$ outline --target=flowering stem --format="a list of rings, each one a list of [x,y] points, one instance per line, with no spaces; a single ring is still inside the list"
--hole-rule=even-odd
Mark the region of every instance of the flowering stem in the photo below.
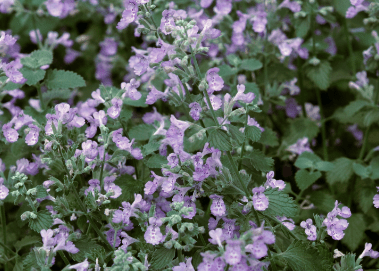
[[[105,147],[104,145],[104,150],[103,159],[101,164],[100,177],[99,176],[100,182],[100,187],[101,191],[102,191],[104,187],[103,174],[105,162]]]
[[[45,110],[45,106],[43,101],[42,90],[41,92],[41,87],[40,83],[37,83],[36,86],[39,98],[40,104],[41,109],[44,110]]]
[[[247,198],[250,194],[247,188],[244,184],[242,179],[241,178],[237,167],[234,161],[230,151],[227,151],[227,156],[232,168],[232,170],[237,177],[238,180],[246,195]]]
[[[248,140],[246,137],[242,145],[241,150],[240,158],[238,162],[238,170],[242,169],[241,168],[242,162],[242,158],[244,154],[245,150],[245,145]],[[245,124],[244,126],[246,130],[248,118],[248,112],[247,103],[245,106],[246,113],[245,118]]]
[[[92,219],[86,212],[86,208],[85,206],[81,200],[79,195],[76,189],[73,184],[74,183],[71,183],[72,189],[77,202],[78,202],[79,206],[82,211],[82,212],[86,213],[86,215],[92,227],[101,239],[112,252],[113,250],[113,249],[107,240],[102,232],[98,229],[96,225]],[[61,148],[61,147],[62,146],[58,145],[58,150],[60,154],[61,158],[62,161],[66,171],[68,179],[71,181],[70,174],[68,169],[65,163]],[[105,152],[104,155],[105,157]]]

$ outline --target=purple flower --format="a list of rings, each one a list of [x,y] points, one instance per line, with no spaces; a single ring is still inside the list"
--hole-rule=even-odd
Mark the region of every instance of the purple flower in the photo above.
[[[113,195],[109,197],[114,199],[119,197],[122,193],[122,189],[118,186],[113,183],[115,181],[116,177],[114,176],[109,176],[104,178],[104,189],[107,193],[112,192],[113,192]]]
[[[377,251],[372,250],[372,244],[370,243],[365,243],[365,248],[364,250],[358,258],[360,259],[366,256],[368,256],[374,259],[378,258],[379,256],[379,252]]]
[[[69,13],[75,9],[75,1],[73,0],[47,0],[45,4],[50,15],[54,16],[55,17],[65,18]]]
[[[176,266],[171,270],[176,271],[195,271],[194,267],[193,267],[191,262],[192,258],[193,257],[191,257],[187,259],[186,263],[183,262],[179,263],[179,266]]]
[[[10,13],[12,11],[11,7],[14,3],[15,0],[4,0],[0,2],[0,12],[3,13]]]
[[[3,69],[5,73],[5,75],[9,78],[11,82],[19,84],[23,84],[27,81],[23,76],[19,69],[22,68],[22,63],[21,65],[20,59],[16,59],[18,60],[11,61],[10,63],[3,65]]]
[[[90,179],[88,182],[89,186],[90,184],[89,188],[87,188],[84,192],[85,196],[86,194],[87,196],[90,191],[94,196],[95,194],[95,190],[98,190],[96,191],[101,192],[100,181],[96,179]]]
[[[214,194],[209,197],[213,200],[212,202],[211,209],[211,213],[215,216],[222,216],[226,214],[226,208],[225,204],[223,200],[223,196],[219,196]]]
[[[221,108],[222,104],[222,100],[218,97],[212,94],[212,95],[209,96],[210,101],[212,106],[215,111]],[[204,98],[204,102],[207,104],[208,108],[210,108],[205,97]]]
[[[254,194],[252,198],[253,200],[253,205],[256,210],[263,211],[267,209],[269,204],[268,198],[267,198],[263,192],[265,191],[265,188],[262,186],[251,189],[253,193]]]
[[[0,200],[4,200],[7,196],[9,194],[9,190],[4,184],[4,180],[1,176],[0,179]]]
[[[346,12],[346,18],[350,18],[349,19],[353,18],[361,11],[367,11],[368,9],[368,7],[364,6],[363,3],[365,1],[361,0],[352,0],[350,1],[353,6],[350,6]]]
[[[12,124],[10,123],[6,124],[4,124],[2,128],[3,130],[3,134],[7,141],[11,143],[13,143],[17,141],[19,136],[18,132],[14,129],[12,128]]]
[[[36,144],[38,141],[39,136],[40,128],[33,124],[29,124],[29,129],[30,129],[28,134],[26,135],[25,140],[26,144],[31,146]]]
[[[305,232],[308,237],[307,238],[308,240],[315,241],[317,238],[317,230],[316,226],[312,225],[313,223],[312,218],[311,220],[310,218],[305,221],[302,221],[300,224],[301,227],[305,229]]]
[[[199,264],[198,269],[200,271],[210,271],[214,262],[214,258],[216,257],[216,254],[213,254],[209,251],[205,251],[207,252],[201,252],[200,254],[203,258],[203,259],[202,263]],[[221,270],[223,270],[222,268]]]
[[[99,44],[101,48],[100,54],[107,56],[112,56],[116,54],[117,52],[117,48],[118,44],[115,40],[114,38],[108,38],[110,37],[106,38],[101,42]]]
[[[32,30],[29,32],[30,40],[33,42],[31,43],[37,44],[38,40],[42,43],[43,38],[41,34],[39,29],[35,29],[37,30]],[[37,38],[38,36],[38,39]]]
[[[373,203],[375,208],[379,208],[379,194],[376,194],[373,198]],[[377,187],[378,193],[379,191],[379,187]]]
[[[277,216],[276,218],[280,221],[281,221],[283,225],[287,227],[290,231],[294,230],[295,226],[293,219],[285,217],[286,216],[281,217]]]
[[[210,243],[220,245],[218,246],[222,247],[222,244],[221,244],[223,240],[223,233],[221,228],[217,228],[217,229],[209,231],[209,235],[211,238],[212,239],[208,239]]]
[[[218,74],[218,73],[220,70],[220,69],[216,67],[208,70],[206,74],[206,79],[208,83],[209,87],[207,91],[209,93],[207,94],[211,94],[215,91],[221,91],[224,86],[224,81]]]
[[[156,245],[160,243],[162,240],[163,236],[161,232],[160,231],[160,227],[162,224],[162,222],[160,218],[150,217],[149,220],[149,225],[144,235],[144,238],[146,242],[152,244],[152,245]]]
[[[130,83],[124,83],[126,82],[121,83],[121,89],[124,89],[125,91],[125,92],[122,96],[122,98],[128,97],[133,100],[139,100],[142,96],[142,94],[141,93],[137,91],[137,89],[140,85],[140,82],[135,80],[133,77],[130,81]]]
[[[287,147],[287,150],[295,154],[301,155],[300,154],[307,151],[308,152],[313,152],[310,148],[307,137],[303,137],[305,138],[298,139],[298,141],[294,144]]]
[[[138,5],[135,0],[129,0],[124,2],[125,8],[125,9],[122,14],[122,17],[120,21],[117,25],[116,28],[120,30],[125,29],[128,25],[136,20],[137,16],[138,9]]]
[[[226,240],[227,244],[224,256],[225,262],[231,265],[235,265],[239,263],[240,262],[242,257],[241,252],[241,247],[242,241],[238,240]]]
[[[146,103],[150,105],[155,103],[158,99],[162,99],[166,97],[166,94],[163,92],[159,91],[153,86],[149,86],[150,91],[148,95],[147,94]]]
[[[273,188],[278,188],[279,192],[280,191],[284,189],[286,185],[283,180],[278,180],[274,179],[274,171],[271,171],[267,173],[266,176],[267,179],[265,185],[266,188],[272,187]]]
[[[335,240],[341,240],[344,236],[344,232],[342,231],[347,228],[349,224],[346,219],[341,219],[337,218],[337,214],[338,215],[344,218],[347,218],[351,216],[351,213],[349,208],[345,206],[342,209],[338,208],[339,203],[336,200],[334,209],[330,212],[329,212],[327,216],[324,220],[323,223],[327,228],[327,233]]]
[[[212,4],[213,0],[201,0],[200,2],[200,6],[203,8],[207,8]]]
[[[267,256],[267,250],[268,252],[267,244],[274,244],[275,242],[275,235],[270,231],[264,230],[264,221],[261,226],[261,227],[251,230],[253,231],[253,235],[252,239],[254,244],[250,244],[245,247],[246,252],[250,252],[257,259]]]
[[[254,126],[258,128],[263,132],[264,130],[265,129],[261,127],[259,123],[254,119],[256,118],[251,118],[249,115],[248,118],[247,125],[250,126]]]
[[[171,34],[175,27],[174,16],[175,12],[176,11],[171,9],[169,10],[164,10],[162,13],[162,17],[160,26],[160,30],[166,35]]]
[[[295,2],[290,2],[290,0],[284,0],[278,7],[278,9],[283,8],[287,8],[291,10],[291,11],[295,13],[296,12],[300,12],[301,10],[301,6],[298,2],[294,1]]]
[[[238,91],[236,95],[233,99],[235,101],[240,101],[248,104],[252,102],[255,98],[255,94],[251,92],[244,94],[245,89],[245,85],[241,84],[239,85],[237,85],[237,91]]]
[[[98,153],[98,151],[97,146],[98,146],[97,142],[89,140],[88,140],[84,142],[83,141],[82,146],[83,151],[82,154],[84,155],[91,161],[97,157]]]
[[[123,210],[117,210],[114,212],[112,221],[113,223],[117,223],[130,224],[130,217],[135,216],[135,210],[139,205],[139,204],[142,200],[142,196],[138,194],[135,194],[135,200],[132,205],[128,202],[122,202]]]
[[[199,103],[195,102],[192,102],[189,106],[190,109],[191,107],[190,113],[189,113],[192,118],[196,121],[200,119],[200,114],[202,110],[202,109]]]
[[[74,265],[72,265],[67,269],[74,269],[78,271],[87,271],[89,267],[89,263],[87,259],[84,259],[86,260],[82,262]]]
[[[121,99],[117,98],[113,98],[111,101],[112,105],[109,109],[108,107],[107,114],[113,119],[114,119],[118,118],[121,112],[122,106],[123,103]]]
[[[230,13],[232,9],[232,0],[217,0],[216,3],[216,8],[215,6],[214,10],[218,15],[226,15]]]

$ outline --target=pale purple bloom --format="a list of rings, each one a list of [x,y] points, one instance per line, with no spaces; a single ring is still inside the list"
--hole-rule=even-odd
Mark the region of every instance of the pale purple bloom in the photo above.
[[[64,18],[72,11],[75,9],[75,1],[73,0],[47,0],[45,4],[50,15],[55,17]]]
[[[215,111],[221,108],[222,106],[222,101],[219,97],[212,94],[210,95],[209,96],[209,97],[212,107]],[[209,109],[210,108],[207,102],[206,97],[204,97],[204,101],[207,105]]]
[[[230,13],[232,9],[232,0],[217,0],[216,3],[216,8],[215,6],[214,10],[218,15],[226,15]]]
[[[334,209],[330,212],[329,212],[327,216],[324,220],[323,223],[327,228],[327,233],[335,240],[340,240],[344,237],[344,233],[343,230],[344,230],[348,227],[349,223],[345,219],[341,219],[337,218],[337,214],[338,215],[342,217],[347,218],[351,216],[351,213],[349,208],[345,206],[342,209],[338,208],[339,203],[336,200]]]
[[[241,247],[242,241],[238,240],[226,240],[227,244],[224,256],[225,261],[229,264],[231,265],[235,265],[239,263],[240,262],[242,257],[241,252]]]
[[[136,20],[137,16],[138,9],[138,5],[135,0],[129,0],[124,2],[125,8],[125,9],[122,14],[122,17],[120,21],[117,25],[116,28],[120,30],[125,29],[128,25]]]
[[[237,85],[237,93],[235,97],[232,99],[235,101],[240,101],[248,104],[252,102],[255,98],[255,94],[251,92],[244,94],[245,89],[245,85],[241,84],[239,85]]]
[[[222,216],[226,214],[226,208],[225,204],[223,200],[223,196],[215,195],[216,194],[209,196],[213,201],[210,209],[211,209],[211,213],[215,216]]]
[[[373,203],[375,208],[379,208],[379,194],[376,194],[373,198]],[[379,187],[377,187],[378,193],[379,191]]]
[[[191,102],[193,103],[189,104],[189,108],[191,109],[189,114],[190,114],[191,117],[196,121],[200,119],[200,114],[202,110],[202,109],[199,103],[195,102]]]
[[[346,18],[350,18],[349,19],[353,18],[361,11],[367,11],[368,9],[369,8],[364,5],[363,4],[364,0],[350,0],[350,1],[353,6],[350,6],[346,12]]]
[[[118,118],[121,112],[122,106],[123,103],[121,99],[117,98],[113,98],[111,101],[112,105],[109,109],[108,107],[107,114],[113,119],[114,119]]]
[[[307,151],[308,152],[313,152],[310,148],[307,137],[303,137],[305,138],[298,139],[298,141],[294,144],[287,147],[287,150],[295,154],[301,155],[300,154]]]
[[[133,77],[130,81],[130,83],[124,83],[126,82],[121,83],[121,89],[125,90],[125,92],[122,96],[122,98],[128,97],[133,100],[139,100],[142,96],[142,94],[141,93],[137,91],[137,89],[140,85],[140,82],[135,80]]]
[[[153,86],[149,86],[150,91],[148,95],[147,96],[146,100],[146,104],[154,104],[158,99],[162,99],[166,98],[166,94],[163,92],[159,91]]]
[[[263,192],[265,191],[265,188],[262,186],[251,189],[253,193],[254,194],[252,198],[253,200],[253,205],[256,210],[263,211],[267,209],[269,204],[268,198],[266,196]]]
[[[97,146],[98,146],[97,142],[89,140],[86,141],[82,143],[82,147],[83,151],[82,154],[86,156],[86,158],[90,160],[91,161],[97,157],[98,153],[98,151]]]
[[[4,124],[2,128],[4,137],[5,137],[8,142],[13,143],[17,141],[19,136],[18,132],[14,129],[12,128],[12,124],[10,123],[6,124]]]
[[[78,271],[87,271],[89,267],[89,263],[87,259],[84,259],[86,260],[82,262],[74,265],[72,265],[68,268],[70,269],[74,269]]]
[[[14,3],[15,0],[2,0],[0,3],[0,12],[3,13],[10,13],[11,11],[11,7]]]
[[[18,84],[23,84],[27,81],[23,76],[19,69],[21,69],[23,65],[21,64],[20,59],[16,59],[18,60],[11,61],[10,63],[3,65],[3,69],[5,73],[5,75],[9,78],[11,82]]]
[[[293,219],[285,217],[286,216],[281,217],[277,216],[276,218],[280,221],[281,221],[283,225],[287,227],[290,231],[294,230],[295,226]]]
[[[278,9],[283,8],[287,8],[291,10],[291,11],[295,13],[296,12],[302,11],[301,10],[301,5],[297,2],[296,1],[290,2],[290,0],[284,0],[278,7]]]
[[[305,108],[307,115],[311,120],[316,121],[320,120],[321,118],[320,113],[320,109],[318,105],[313,105],[310,103],[305,103]]]
[[[39,29],[35,29],[37,30],[31,30],[29,33],[30,41],[31,39],[32,43],[37,44],[38,40],[40,41],[38,42],[42,42],[43,40],[43,38],[41,34]]]
[[[221,228],[217,228],[217,229],[209,231],[209,236],[212,238],[207,240],[209,241],[209,242],[216,245],[216,244],[222,247],[222,244],[221,244],[224,239],[223,238],[223,233]]]
[[[4,184],[4,180],[1,176],[0,179],[0,200],[4,200],[7,196],[9,194],[9,190]]]
[[[317,229],[315,225],[311,225],[313,224],[312,218],[311,220],[310,218],[305,221],[302,221],[300,224],[301,227],[305,229],[305,232],[308,237],[307,238],[308,240],[315,241],[317,238]]]
[[[193,267],[191,262],[192,258],[191,256],[190,258],[188,258],[186,262],[183,262],[179,263],[179,266],[174,266],[172,270],[175,271],[195,271],[194,267]]]
[[[138,194],[135,194],[135,201],[131,204],[128,202],[122,202],[122,209],[124,210],[117,210],[114,212],[112,221],[113,223],[117,223],[130,224],[130,217],[135,216],[136,216],[135,211],[137,207],[138,209],[139,204],[142,200],[142,196]]]
[[[160,218],[150,217],[149,220],[149,225],[144,235],[144,238],[146,242],[152,244],[152,245],[156,245],[160,243],[162,240],[163,236],[161,232],[159,227],[162,225],[162,222]]]
[[[218,73],[220,69],[218,68],[212,68],[208,70],[206,74],[206,79],[208,83],[209,87],[207,91],[209,93],[207,94],[211,94],[215,91],[221,91],[224,86],[224,81],[218,74]]]
[[[35,145],[38,141],[39,136],[40,128],[33,124],[29,124],[29,133],[27,134],[25,138],[25,142],[30,146]]]
[[[166,35],[171,34],[172,30],[175,28],[175,23],[174,18],[175,10],[169,9],[171,10],[164,10],[162,13],[162,17],[160,26],[160,30]]]
[[[283,180],[278,180],[274,179],[274,171],[271,171],[266,174],[266,180],[267,178],[265,185],[266,188],[272,187],[273,188],[278,188],[279,192],[280,191],[284,189],[286,185]]]
[[[250,126],[254,126],[258,128],[263,132],[264,131],[264,127],[263,129],[258,122],[253,118],[252,119],[249,115],[248,118],[247,125]]]
[[[117,50],[118,44],[114,38],[108,38],[110,37],[106,38],[101,42],[99,44],[101,48],[100,54],[107,56],[112,56],[116,54],[117,52]]]

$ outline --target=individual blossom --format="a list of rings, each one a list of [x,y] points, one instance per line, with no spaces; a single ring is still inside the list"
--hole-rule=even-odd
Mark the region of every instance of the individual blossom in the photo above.
[[[275,242],[275,235],[270,231],[264,230],[264,222],[263,220],[261,227],[252,229],[253,236],[252,238],[253,244],[250,244],[245,247],[245,251],[250,253],[257,259],[267,256],[268,250],[267,245],[276,243]]]
[[[73,265],[69,266],[68,269],[74,269],[78,271],[87,271],[89,267],[89,263],[87,259],[87,257],[83,262]]]
[[[34,29],[29,32],[30,41],[31,39],[32,43],[36,44],[39,42],[37,41],[42,42],[43,40],[42,34],[41,34],[39,29]]]
[[[278,7],[278,9],[285,8],[286,8],[290,9],[293,13],[298,12],[302,11],[301,10],[301,5],[296,1],[290,2],[290,0],[284,0]]]
[[[25,138],[25,143],[26,141],[27,145],[31,146],[35,145],[38,141],[39,136],[40,128],[33,124],[29,124],[29,131]]]
[[[125,92],[122,96],[122,98],[128,97],[133,100],[139,100],[142,96],[142,94],[136,90],[140,86],[140,84],[141,83],[133,78],[130,81],[130,83],[124,83],[126,82],[121,83],[121,89],[125,90]]]
[[[208,96],[210,97],[209,98],[211,105],[213,109],[214,110],[216,111],[222,107],[222,100],[218,97],[212,94]],[[208,108],[210,108],[210,106],[208,104],[206,97],[204,97],[204,101],[207,105]]]
[[[205,251],[207,252],[201,252],[200,254],[202,257],[202,261],[199,265],[198,267],[198,271],[208,271],[212,270],[213,265],[215,261],[216,254],[213,254],[209,251]],[[220,269],[223,270],[225,269]]]
[[[123,210],[117,210],[114,212],[112,222],[115,223],[120,223],[127,224],[127,225],[131,223],[130,218],[134,216],[136,216],[135,211],[139,206],[139,204],[142,200],[142,196],[139,194],[135,194],[135,199],[133,203],[131,204],[128,202],[122,202],[122,209],[121,207],[119,208]]]
[[[346,219],[341,219],[336,216],[340,216],[344,218],[347,218],[351,216],[351,212],[349,208],[345,206],[341,208],[343,209],[338,208],[339,203],[336,200],[335,205],[335,206],[333,210],[326,215],[328,216],[324,219],[323,223],[327,228],[327,233],[335,240],[341,240],[344,236],[344,232],[342,231],[347,228],[349,224]]]
[[[310,148],[307,137],[303,137],[305,138],[298,139],[298,141],[294,144],[287,147],[287,150],[293,153],[294,154],[300,155],[301,154],[304,152],[313,152]]]
[[[221,247],[222,247],[223,236],[223,232],[221,228],[217,228],[217,229],[209,231],[209,236],[212,238],[207,240],[209,241],[209,242],[216,245],[216,244]]]
[[[129,60],[129,67],[133,69],[135,74],[139,76],[140,76],[146,73],[149,67],[149,63],[148,58],[141,54],[137,54],[136,56],[132,56]]]
[[[379,258],[379,253],[378,251],[374,251],[372,248],[372,244],[370,243],[365,243],[365,246],[364,250],[358,258],[360,259],[364,257],[368,256],[374,259]]]
[[[249,115],[248,118],[247,125],[250,126],[254,126],[260,129],[262,133],[264,130],[264,128],[260,126],[260,124],[254,119],[256,118],[251,118]]]
[[[108,108],[107,112],[108,116],[114,119],[118,118],[121,112],[122,106],[123,103],[121,99],[117,98],[113,98],[111,101],[112,106]]]
[[[17,141],[19,136],[17,130],[13,129],[12,126],[13,126],[12,123],[7,123],[2,126],[3,134],[5,138],[8,142],[13,143]]]
[[[189,104],[189,108],[191,109],[189,114],[190,114],[191,117],[196,121],[200,119],[200,114],[202,110],[202,109],[199,103],[195,102],[191,102],[193,103]]]
[[[253,205],[256,210],[263,211],[267,209],[269,204],[268,198],[266,196],[263,192],[265,191],[265,187],[261,186],[252,189],[253,195],[252,199],[253,201]]]
[[[242,241],[238,240],[227,240],[226,250],[225,251],[224,258],[226,262],[227,263],[231,265],[235,265],[239,263],[240,262],[242,257],[241,248]]]
[[[295,225],[293,220],[294,219],[288,218],[284,216],[283,217],[277,216],[276,218],[280,221],[281,221],[283,225],[287,227],[291,231],[295,229]]]
[[[307,238],[308,240],[315,241],[317,238],[317,229],[315,225],[313,225],[313,221],[310,218],[305,221],[302,221],[300,224],[301,227],[305,229],[305,232],[308,237]]]
[[[9,190],[4,184],[4,178],[0,177],[0,200],[4,200],[7,196],[9,194]]]
[[[223,196],[215,195],[216,194],[209,196],[213,201],[212,200],[212,204],[210,208],[211,209],[211,213],[215,216],[224,216],[226,213],[226,208],[225,204],[223,200]]]
[[[154,245],[156,245],[160,243],[163,237],[163,236],[160,230],[160,226],[162,225],[162,222],[160,218],[150,217],[149,220],[149,225],[144,235],[144,238],[147,243]]]
[[[373,198],[373,203],[375,208],[379,208],[379,194],[376,194]],[[379,187],[377,187],[377,191],[379,192]]]
[[[283,180],[278,180],[274,179],[274,171],[271,171],[266,174],[266,180],[267,178],[265,185],[266,188],[272,187],[273,188],[278,188],[279,192],[280,191],[284,189],[286,185]]]
[[[166,35],[171,34],[172,32],[175,28],[176,27],[174,19],[175,11],[176,10],[170,9],[168,10],[164,10],[162,13],[162,17],[160,26],[160,30]]]
[[[82,150],[83,148],[82,154],[86,156],[86,158],[90,161],[94,160],[97,156],[98,154],[98,150],[97,146],[98,146],[97,142],[89,140],[88,140],[82,143]]]
[[[346,12],[346,18],[350,18],[349,19],[353,18],[361,11],[367,11],[368,9],[369,8],[364,5],[363,4],[364,0],[350,0],[350,3],[354,6],[350,6]]]
[[[12,5],[14,5],[15,0],[2,0],[0,3],[0,13],[10,13],[12,9]]]
[[[215,91],[221,91],[224,86],[224,81],[218,74],[218,73],[220,70],[220,69],[216,67],[208,70],[206,74],[206,79],[208,83],[208,87],[209,86],[207,90],[208,94],[212,94]]]
[[[195,271],[195,270],[191,262],[192,261],[192,257],[189,258],[185,261],[187,262],[183,262],[179,263],[179,266],[174,266],[172,270],[173,271]]]
[[[149,86],[150,91],[148,95],[147,94],[146,103],[150,105],[155,103],[158,99],[162,99],[162,100],[166,99],[167,96],[165,92],[162,92],[158,90],[153,86]]]
[[[300,89],[296,84],[298,80],[296,77],[295,78],[288,82],[283,83],[282,86],[284,90],[288,90],[288,91],[291,96],[298,95],[300,93]]]
[[[90,191],[95,197],[95,190],[97,190],[99,194],[101,192],[100,181],[97,179],[91,179],[88,181],[89,187],[90,188],[87,188],[84,192],[85,195],[87,196]]]
[[[99,44],[101,48],[100,53],[101,54],[105,56],[112,56],[116,54],[117,52],[118,42],[113,38],[107,37],[101,42]]]
[[[122,190],[118,185],[114,184],[114,182],[116,178],[115,176],[108,176],[104,178],[104,189],[106,192],[107,193],[114,192],[112,193],[114,194],[109,197],[114,199],[117,198],[122,194]]]
[[[235,101],[240,101],[248,104],[252,102],[255,98],[255,94],[251,92],[249,92],[246,94],[244,94],[245,90],[245,85],[241,84],[237,85],[237,92],[236,96],[232,99]]]
[[[12,61],[9,63],[2,66],[6,76],[10,79],[11,82],[18,84],[23,84],[28,80],[24,78],[22,74],[19,70],[21,69],[23,65],[21,64],[20,59],[19,59]]]
[[[124,2],[125,8],[125,9],[122,14],[122,17],[120,21],[117,25],[116,28],[120,30],[122,30],[126,28],[129,24],[133,22],[137,19],[138,5],[135,0],[128,0]]]
[[[317,121],[321,119],[320,113],[320,109],[318,105],[315,105],[315,106],[310,103],[305,103],[305,110],[308,117],[309,118],[314,121]]]
[[[45,4],[48,11],[51,16],[57,17],[61,18],[61,19],[66,17],[69,13],[75,9],[75,1],[73,0],[47,0]]]

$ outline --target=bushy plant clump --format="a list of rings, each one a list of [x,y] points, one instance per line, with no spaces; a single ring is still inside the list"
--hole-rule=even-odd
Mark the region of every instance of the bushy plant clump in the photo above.
[[[76,0],[0,0],[0,222],[0,268],[7,271],[32,270],[135,270],[214,271],[218,270],[327,271],[379,270],[379,185],[379,106],[379,46],[378,25],[379,1],[351,0]]]

